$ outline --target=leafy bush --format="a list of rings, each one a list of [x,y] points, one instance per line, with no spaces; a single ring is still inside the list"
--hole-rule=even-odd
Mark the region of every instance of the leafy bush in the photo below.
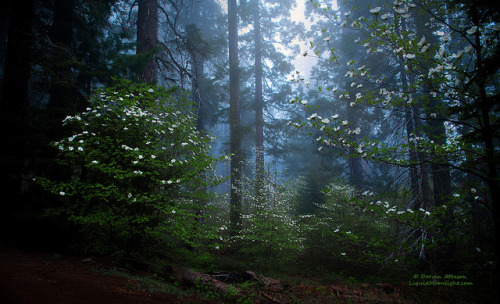
[[[249,262],[253,267],[265,270],[282,270],[294,260],[303,247],[302,243],[301,232],[293,214],[293,209],[297,195],[296,188],[291,183],[286,184],[278,180],[278,176],[268,171],[264,178],[263,187],[260,191],[260,195],[256,195],[254,180],[243,182],[242,195],[244,199],[243,228],[234,238],[241,252],[250,258]]]
[[[331,265],[335,268],[341,264],[346,269],[348,264],[352,269],[351,274],[358,273],[363,269],[377,269],[381,267],[394,268],[403,264],[403,258],[395,244],[395,238],[393,226],[386,219],[366,208],[364,210],[360,207],[364,202],[363,198],[368,199],[367,195],[359,195],[357,190],[353,187],[340,181],[337,181],[329,184],[324,191],[326,202],[322,204],[317,204],[317,213],[306,215],[301,215],[301,224],[305,233],[307,250],[305,255],[310,257],[312,266],[316,265]]]
[[[211,238],[215,236],[206,226],[202,234],[197,233],[196,223],[201,221],[202,214],[197,213],[212,196],[206,189],[223,181],[213,173],[214,164],[218,161],[209,154],[210,136],[203,136],[195,129],[196,119],[190,112],[191,106],[184,93],[177,89],[168,90],[143,84],[135,84],[123,80],[116,85],[95,94],[90,101],[91,106],[82,113],[64,118],[63,125],[71,130],[72,135],[52,144],[59,150],[57,162],[69,170],[69,177],[57,179],[41,177],[35,180],[49,191],[59,196],[62,201],[61,207],[50,209],[48,213],[62,215],[82,228],[89,242],[89,249],[105,254],[150,256],[158,253],[159,245],[188,245],[194,248],[201,242],[200,238]]]

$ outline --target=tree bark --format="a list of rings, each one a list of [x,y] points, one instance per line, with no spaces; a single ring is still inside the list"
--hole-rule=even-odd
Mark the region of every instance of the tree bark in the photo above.
[[[355,148],[349,148],[350,155],[356,155],[352,156],[348,159],[348,164],[350,172],[350,181],[356,188],[361,189],[363,186],[364,176],[365,176],[362,164],[363,160],[361,156],[355,154]],[[359,115],[354,107],[347,105],[348,109],[347,110],[347,120],[353,122],[352,128],[358,127],[359,123]],[[357,142],[357,135],[352,136],[352,140]]]
[[[146,55],[147,61],[144,69],[138,77],[143,81],[149,83],[153,83],[157,81],[157,66],[154,53],[158,38],[158,4],[157,0],[139,0],[138,3],[137,36],[137,45],[136,54],[138,55],[142,54]]]
[[[255,56],[255,126],[256,130],[255,141],[256,156],[255,183],[255,192],[259,200],[262,199],[262,192],[264,184],[264,178],[265,176],[264,171],[265,167],[264,158],[264,137],[263,128],[264,124],[263,113],[263,91],[262,86],[263,78],[262,55],[262,45],[260,11],[260,4],[259,0],[255,0],[254,23]]]
[[[74,13],[75,5],[75,0],[56,0],[53,7],[54,19],[50,31],[50,37],[52,46],[51,53],[51,66],[52,72],[50,92],[50,101],[47,107],[47,131],[49,140],[59,140],[64,134],[61,126],[61,122],[66,116],[74,113],[80,105],[83,99],[77,91],[75,83],[74,63],[75,59],[72,45],[74,40],[74,35],[75,17]]]
[[[3,215],[8,216],[10,212],[21,199],[22,182],[27,134],[27,120],[30,103],[29,94],[29,87],[31,71],[31,51],[33,44],[32,28],[34,12],[34,0],[27,1],[12,1],[6,54],[2,87],[0,110],[0,131],[1,136],[0,161],[1,175],[0,186],[4,204]]]
[[[240,80],[239,76],[238,41],[238,31],[237,26],[238,20],[236,0],[228,0],[228,21],[229,43],[230,86],[230,147],[231,157],[230,166],[231,164],[230,181],[231,186],[230,195],[230,230],[234,236],[241,228],[242,221],[241,216],[242,203],[241,190],[242,163],[240,114],[239,85]]]

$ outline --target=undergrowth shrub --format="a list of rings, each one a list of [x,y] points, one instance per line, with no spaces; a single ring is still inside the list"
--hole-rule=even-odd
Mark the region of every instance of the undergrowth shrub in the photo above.
[[[259,184],[264,185],[257,195],[254,180],[245,179],[241,190],[244,203],[242,218],[243,222],[242,228],[236,236],[228,239],[230,244],[237,244],[240,253],[247,259],[247,263],[254,269],[265,270],[284,270],[292,265],[303,248],[303,242],[300,229],[293,213],[293,208],[296,203],[297,194],[295,185],[291,182],[287,183],[279,180],[277,173],[268,170],[264,177],[264,181]]]
[[[93,252],[123,256],[149,257],[166,254],[165,250],[187,247],[191,249],[209,244],[216,234],[210,226],[201,226],[204,217],[200,211],[213,196],[207,189],[220,183],[223,179],[214,175],[214,166],[219,160],[209,154],[211,137],[201,135],[196,129],[196,117],[191,114],[192,105],[186,98],[186,94],[178,89],[167,90],[162,87],[136,84],[123,80],[116,85],[96,93],[90,100],[90,107],[83,112],[63,119],[63,127],[70,129],[72,135],[51,144],[58,150],[57,162],[71,174],[63,178],[37,177],[36,182],[61,199],[61,206],[47,210],[47,214],[63,216],[80,227],[87,241],[83,247]]]

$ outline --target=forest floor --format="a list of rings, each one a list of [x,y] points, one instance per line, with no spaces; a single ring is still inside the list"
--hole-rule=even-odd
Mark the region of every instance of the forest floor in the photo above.
[[[281,290],[264,289],[250,292],[245,291],[236,298],[224,298],[206,289],[204,291],[178,283],[157,284],[159,278],[149,273],[137,273],[131,276],[131,271],[124,269],[110,261],[82,257],[21,251],[0,246],[0,303],[24,304],[45,303],[55,304],[64,303],[79,304],[146,303],[198,303],[202,304],[221,303],[456,303],[471,303],[470,298],[458,300],[431,294],[421,298],[423,290],[415,290],[407,286],[396,286],[384,284],[376,285],[363,284],[355,286],[345,284],[325,286],[310,284],[300,284],[282,287],[279,281],[269,278],[265,278],[279,283]],[[422,293],[415,298],[414,293]]]
[[[105,274],[100,270],[107,269],[111,267],[108,263],[86,258],[26,252],[0,247],[0,303],[19,304],[43,304],[47,303],[56,304],[62,303],[75,304],[111,304],[115,303],[125,304],[132,303],[136,304],[165,303],[218,303],[212,300],[205,299],[195,294],[190,295],[188,291],[177,290],[173,293],[159,292],[152,292],[147,289],[143,282],[121,276]]]

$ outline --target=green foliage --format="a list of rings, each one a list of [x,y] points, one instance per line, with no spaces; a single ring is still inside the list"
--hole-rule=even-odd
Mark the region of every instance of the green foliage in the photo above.
[[[248,263],[253,267],[264,270],[270,270],[281,269],[294,260],[303,247],[300,229],[293,215],[293,208],[297,196],[296,187],[292,183],[286,184],[279,180],[276,173],[272,174],[268,171],[264,178],[263,187],[259,195],[255,194],[254,182],[249,181],[243,182],[242,195],[244,199],[243,222],[243,228],[238,235],[229,240],[230,244],[235,243],[238,247],[240,252],[249,258]]]
[[[357,190],[353,187],[341,182],[332,182],[324,191],[326,202],[318,207],[317,213],[301,216],[301,224],[305,233],[307,251],[304,256],[309,256],[311,260],[311,266],[324,265],[331,266],[337,264],[351,265],[363,269],[373,269],[377,267],[383,267],[396,268],[395,263],[402,264],[402,259],[398,254],[391,228],[379,215],[364,211],[359,207]]]
[[[499,55],[498,27],[492,25],[493,19],[484,9],[467,2],[458,5],[453,2],[428,0],[417,2],[411,1],[376,1],[365,7],[357,7],[353,1],[344,0],[336,11],[317,1],[311,1],[327,22],[328,29],[315,30],[317,40],[309,44],[321,60],[321,68],[314,71],[320,86],[316,92],[335,106],[322,105],[317,100],[310,102],[298,97],[290,101],[303,107],[307,118],[290,123],[294,128],[306,130],[324,150],[341,151],[346,158],[363,160],[364,164],[382,164],[402,171],[401,177],[392,176],[394,185],[400,180],[401,184],[384,189],[384,195],[357,195],[350,200],[358,211],[357,217],[375,219],[371,225],[385,224],[388,234],[398,241],[383,251],[390,253],[385,259],[401,261],[400,257],[418,257],[433,264],[438,259],[428,258],[437,255],[443,268],[453,269],[453,253],[473,248],[481,238],[490,236],[493,225],[491,218],[499,218],[498,214],[479,211],[484,207],[493,210],[492,206],[498,199],[498,149],[493,148],[498,144],[499,134],[493,130],[498,120],[498,108],[488,101],[498,100],[498,69],[492,70],[483,65]],[[480,196],[463,194],[487,185],[489,189],[482,203],[477,202]],[[328,89],[330,77],[326,71],[338,74],[341,80],[336,83],[341,89]],[[332,40],[327,34],[333,37],[339,27],[354,39]],[[352,243],[363,244],[359,234],[352,233],[347,237]],[[312,89],[309,82],[300,77],[293,81]],[[489,224],[489,229],[482,229],[483,235],[479,237],[482,219]],[[382,262],[384,255],[379,252],[369,254]],[[341,49],[352,41],[357,45]],[[372,116],[364,122],[361,115]],[[474,188],[461,190],[465,184]]]
[[[110,253],[121,256],[126,254],[144,256],[156,255],[162,246],[169,245],[171,249],[183,244],[195,247],[201,244],[200,240],[215,238],[215,233],[206,226],[201,234],[199,223],[203,217],[195,212],[214,196],[205,190],[220,183],[222,179],[214,175],[213,168],[218,159],[213,158],[209,153],[211,137],[202,137],[195,128],[196,118],[189,113],[190,105],[180,90],[172,89],[168,91],[163,88],[132,83],[124,80],[116,85],[96,93],[90,101],[91,106],[86,111],[63,119],[64,126],[72,131],[72,135],[52,143],[59,151],[57,161],[70,172],[66,179],[57,180],[41,177],[35,180],[62,200],[62,206],[47,211],[47,213],[62,215],[82,228],[89,242],[89,249],[103,253]]]

